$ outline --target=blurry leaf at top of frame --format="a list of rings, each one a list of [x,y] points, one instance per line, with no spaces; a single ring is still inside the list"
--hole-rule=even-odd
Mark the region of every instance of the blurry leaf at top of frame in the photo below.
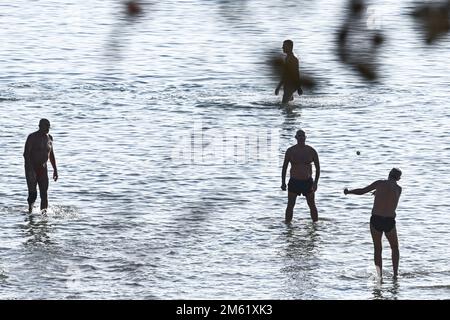
[[[416,6],[411,14],[421,25],[423,29],[426,43],[431,44],[443,36],[450,31],[450,0],[446,2],[430,3],[424,3]]]

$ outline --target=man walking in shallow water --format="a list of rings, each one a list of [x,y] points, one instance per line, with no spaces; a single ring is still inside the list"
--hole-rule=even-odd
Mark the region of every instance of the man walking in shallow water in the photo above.
[[[301,87],[301,83],[299,71],[299,62],[297,57],[293,53],[293,40],[285,40],[282,47],[283,51],[286,55],[283,70],[282,77],[275,91],[275,95],[278,95],[281,87],[283,86],[283,94],[282,103],[286,104],[293,99],[293,94],[297,91],[299,95],[303,94]]]
[[[26,141],[24,150],[25,172],[28,189],[28,211],[31,213],[33,209],[33,205],[37,197],[37,184],[39,187],[41,202],[40,208],[43,213],[46,212],[48,205],[48,198],[47,193],[49,182],[47,170],[47,162],[49,158],[53,168],[53,178],[56,182],[58,178],[58,173],[53,148],[53,137],[49,134],[50,124],[49,120],[45,119],[41,119],[39,123],[39,130],[29,135]]]
[[[310,211],[311,218],[315,223],[318,219],[318,213],[315,202],[315,193],[317,189],[320,175],[320,166],[318,154],[315,149],[310,146],[305,144],[306,136],[304,130],[298,130],[295,136],[297,140],[297,144],[287,149],[282,170],[282,183],[281,188],[284,192],[286,189],[286,174],[289,163],[291,164],[290,175],[290,179],[288,185],[288,202],[285,214],[285,223],[290,223],[293,217],[293,211],[296,201],[297,196],[303,194],[306,198]],[[312,167],[311,163],[314,163],[315,169],[315,179],[312,178]]]
[[[402,189],[396,182],[400,180],[402,172],[398,168],[393,168],[390,172],[387,180],[377,180],[365,188],[349,190],[345,187],[344,191],[344,195],[351,194],[361,195],[374,190],[375,197],[370,222],[370,229],[374,246],[374,261],[377,268],[378,275],[382,277],[382,239],[383,231],[391,247],[394,278],[398,276],[399,254],[399,250],[395,219],[396,215],[396,210],[402,190]]]

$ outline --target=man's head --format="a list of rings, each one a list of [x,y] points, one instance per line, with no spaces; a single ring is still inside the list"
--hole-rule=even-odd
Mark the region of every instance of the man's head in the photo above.
[[[283,52],[286,53],[291,53],[293,50],[293,41],[291,40],[285,40],[283,43]]]
[[[48,133],[50,128],[50,124],[49,120],[43,118],[43,119],[40,120],[39,124],[39,128],[41,132]]]
[[[306,139],[306,136],[304,131],[300,129],[298,130],[297,131],[295,137],[296,138],[298,143],[302,142],[304,143]]]
[[[389,178],[390,180],[394,180],[396,181],[400,180],[402,174],[401,170],[397,168],[393,168],[393,170],[392,168],[389,174]]]

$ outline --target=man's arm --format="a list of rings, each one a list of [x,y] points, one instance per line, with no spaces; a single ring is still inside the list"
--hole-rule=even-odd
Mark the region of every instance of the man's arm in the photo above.
[[[313,186],[313,190],[316,191],[318,186],[318,183],[320,175],[320,164],[318,155],[315,149],[311,149],[313,150],[313,161],[315,168],[315,177]]]
[[[344,193],[345,195],[349,194],[362,195],[376,189],[376,188],[380,182],[380,180],[377,180],[368,186],[364,188],[349,190],[346,188],[344,189]]]
[[[287,62],[285,59],[284,63],[281,79],[275,91],[275,95],[278,95],[279,93],[279,91],[281,87],[284,83],[286,75],[287,63]]]
[[[54,181],[57,181],[58,177],[58,173],[56,163],[56,161],[53,148],[53,144],[52,142],[52,147],[50,151],[49,159],[52,165],[53,169],[53,177]],[[53,139],[50,135],[50,138],[53,142]]]
[[[282,173],[282,183],[281,188],[284,192],[286,189],[286,182],[285,184],[287,170],[289,162],[289,149],[288,149],[285,154],[284,163],[283,162]]]
[[[281,79],[276,89],[275,90],[275,95],[278,95],[279,93],[279,91],[284,82],[283,79]]]
[[[25,162],[25,167],[28,168],[31,166],[31,147],[32,145],[31,136],[30,134],[27,138],[24,149],[24,153],[23,154]]]

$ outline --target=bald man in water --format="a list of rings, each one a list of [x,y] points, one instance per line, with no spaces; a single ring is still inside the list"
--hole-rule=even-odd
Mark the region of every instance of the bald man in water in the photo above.
[[[315,202],[315,193],[317,189],[320,175],[320,166],[318,154],[315,149],[310,146],[305,144],[306,136],[305,132],[302,130],[298,130],[295,136],[297,140],[297,144],[287,149],[282,170],[282,183],[281,188],[284,192],[286,189],[286,184],[285,182],[288,165],[291,164],[290,175],[290,179],[288,185],[288,202],[285,214],[285,223],[290,223],[293,217],[293,211],[296,201],[297,196],[304,195],[306,198],[310,211],[311,218],[315,223],[318,219],[318,213]],[[315,179],[312,178],[312,163],[314,163],[315,169]]]
[[[375,189],[374,193],[375,197],[370,222],[370,229],[374,246],[374,261],[379,275],[382,276],[382,235],[385,234],[389,242],[392,253],[392,259],[394,278],[398,276],[399,254],[399,249],[395,218],[396,216],[396,210],[402,190],[402,189],[396,182],[400,180],[402,172],[398,168],[393,168],[390,172],[387,180],[377,180],[365,188],[350,190],[344,188],[344,195],[351,194],[362,195]]]
[[[40,208],[43,213],[45,213],[48,207],[48,199],[47,192],[49,184],[47,169],[47,161],[50,160],[53,168],[53,178],[56,182],[58,178],[58,173],[53,148],[53,137],[49,134],[50,124],[49,120],[45,119],[41,119],[39,123],[39,130],[29,135],[26,141],[24,150],[25,172],[28,189],[28,197],[29,213],[31,213],[33,209],[33,205],[37,197],[37,185],[39,189],[41,201]]]

